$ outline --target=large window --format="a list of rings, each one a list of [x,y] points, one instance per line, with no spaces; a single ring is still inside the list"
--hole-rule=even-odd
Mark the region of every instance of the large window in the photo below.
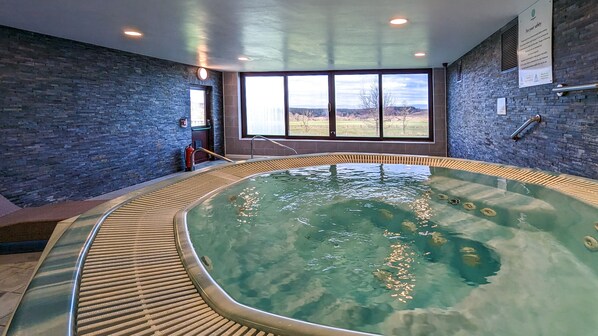
[[[308,76],[288,76],[289,127],[288,134],[292,136],[328,136],[329,132],[328,97],[328,76],[324,75]]]
[[[430,134],[429,124],[431,120],[429,110],[429,76],[426,74],[413,74],[405,75],[393,74],[391,75],[382,75],[382,85],[384,89],[383,100],[383,130],[385,137],[396,137],[427,138]]]
[[[335,95],[336,107],[335,111],[336,119],[336,136],[378,137],[380,133],[379,103],[380,99],[379,94],[378,75],[372,74],[361,75],[361,74],[354,75],[335,75]]]
[[[285,101],[284,76],[255,76],[245,78],[245,109],[247,134],[258,135],[285,135]]]
[[[260,135],[282,138],[349,139],[360,140],[391,140],[432,141],[432,96],[431,69],[422,70],[332,71],[317,73],[246,73],[241,75],[243,136],[248,137]]]

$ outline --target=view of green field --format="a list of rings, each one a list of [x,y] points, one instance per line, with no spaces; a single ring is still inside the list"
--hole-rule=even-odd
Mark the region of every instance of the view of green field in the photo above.
[[[428,113],[425,109],[424,111],[406,116],[403,130],[403,122],[400,117],[388,117],[384,119],[384,137],[429,137],[428,118]],[[341,117],[337,115],[336,122],[336,132],[337,136],[356,137],[379,137],[378,124],[375,119],[371,118]],[[327,118],[319,117],[313,117],[311,118],[291,118],[289,122],[289,135],[294,136],[329,136],[329,124]]]

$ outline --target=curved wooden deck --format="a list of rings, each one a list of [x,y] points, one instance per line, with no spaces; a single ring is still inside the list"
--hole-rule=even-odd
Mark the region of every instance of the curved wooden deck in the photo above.
[[[472,161],[444,158],[394,155],[350,154],[335,153],[270,159],[217,166],[207,171],[191,174],[189,178],[137,197],[124,204],[107,216],[92,244],[84,265],[80,286],[76,318],[77,333],[83,335],[270,335],[267,325],[262,330],[238,323],[214,311],[200,295],[181,260],[177,248],[173,219],[177,213],[212,191],[258,173],[309,166],[343,163],[392,163],[443,167],[497,176],[522,182],[538,184],[577,198],[598,207],[598,184],[592,181],[564,175],[551,175],[541,172]]]

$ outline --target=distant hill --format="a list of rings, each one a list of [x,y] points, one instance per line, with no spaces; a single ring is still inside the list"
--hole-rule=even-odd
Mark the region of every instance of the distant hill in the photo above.
[[[392,116],[399,116],[403,114],[403,111],[407,110],[408,111],[407,115],[414,115],[427,114],[428,110],[429,109],[416,108],[418,107],[412,106],[394,106],[386,109],[385,114],[385,115]]]

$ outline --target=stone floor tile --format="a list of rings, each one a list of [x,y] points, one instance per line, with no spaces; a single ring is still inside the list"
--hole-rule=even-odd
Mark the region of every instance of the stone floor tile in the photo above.
[[[0,318],[0,327],[5,327],[8,323],[9,317],[10,319],[10,314],[9,314],[4,317]],[[0,334],[2,333],[0,330]]]
[[[29,284],[29,282],[21,284],[19,287],[18,287],[13,290],[13,293],[23,294],[26,290]]]
[[[0,279],[5,276],[9,274],[14,271],[14,265],[10,264],[8,265],[0,265]]]
[[[43,252],[33,252],[29,253],[24,253],[12,254],[0,255],[0,265],[16,264],[20,264],[24,263],[33,262],[37,263],[42,253]]]
[[[30,269],[34,270],[38,263],[38,261],[31,261],[29,262],[25,262],[13,265],[15,266],[13,267],[17,267],[23,269]]]
[[[18,303],[20,299],[21,295],[16,293],[6,293],[0,297],[0,318],[4,318],[8,316],[15,310]]]
[[[6,266],[0,266],[0,282],[3,278],[4,279],[9,277],[16,272],[20,272],[22,270],[12,266],[8,266],[4,265]],[[1,289],[0,289],[0,291],[6,291]]]
[[[0,274],[0,291],[7,292],[14,292],[28,284],[33,273],[33,269],[26,270],[18,268],[11,268],[13,269],[3,270]]]

